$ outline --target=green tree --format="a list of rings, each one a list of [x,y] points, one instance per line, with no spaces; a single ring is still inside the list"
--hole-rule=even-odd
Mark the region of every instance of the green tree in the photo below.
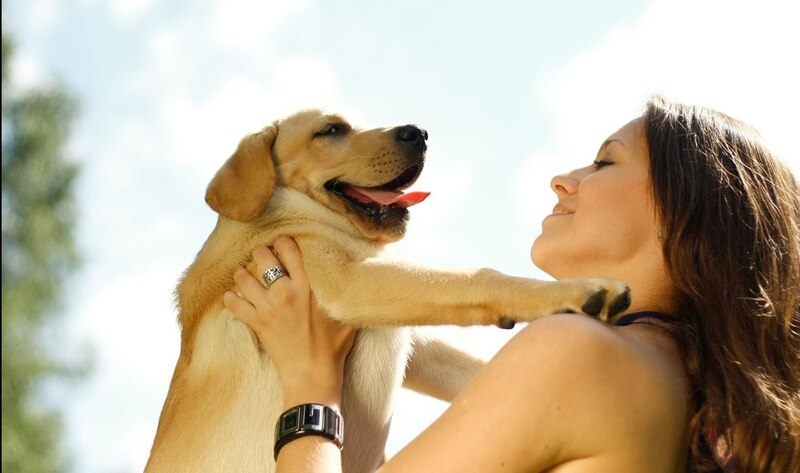
[[[82,376],[88,368],[85,361],[63,361],[63,354],[54,353],[45,341],[48,330],[55,330],[64,313],[59,303],[63,299],[62,288],[68,276],[77,269],[80,260],[74,240],[75,205],[74,190],[79,167],[65,158],[65,146],[76,111],[76,102],[57,84],[16,93],[9,82],[13,42],[3,31],[2,41],[2,471],[12,473],[47,473],[68,471],[69,456],[63,443],[63,423],[61,411],[43,401],[43,389],[51,383]]]

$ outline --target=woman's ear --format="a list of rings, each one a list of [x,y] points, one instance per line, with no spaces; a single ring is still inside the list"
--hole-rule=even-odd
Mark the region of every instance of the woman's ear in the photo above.
[[[272,147],[277,134],[276,126],[270,126],[259,132],[243,137],[236,150],[216,173],[206,190],[205,199],[208,205],[219,214],[243,222],[249,222],[259,216],[267,207],[275,186],[275,171],[272,156]]]

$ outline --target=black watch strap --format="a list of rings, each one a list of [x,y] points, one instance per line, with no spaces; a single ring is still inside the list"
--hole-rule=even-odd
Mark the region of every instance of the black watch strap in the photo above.
[[[318,435],[327,438],[335,443],[339,449],[343,449],[343,420],[340,414],[334,410],[324,405],[311,403],[299,405],[285,411],[280,417],[276,425],[274,454],[275,460],[282,446],[293,440],[309,435]]]

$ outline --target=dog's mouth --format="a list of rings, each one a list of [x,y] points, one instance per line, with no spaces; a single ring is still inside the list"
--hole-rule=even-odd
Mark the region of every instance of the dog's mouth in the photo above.
[[[364,187],[353,185],[337,179],[329,180],[324,187],[346,202],[351,208],[372,219],[380,219],[396,209],[405,209],[423,201],[431,193],[427,192],[413,192],[405,193],[403,190],[411,186],[421,174],[422,164],[413,164],[393,180],[382,185],[371,187]]]

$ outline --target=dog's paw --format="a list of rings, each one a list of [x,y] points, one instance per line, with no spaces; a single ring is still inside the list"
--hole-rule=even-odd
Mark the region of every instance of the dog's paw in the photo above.
[[[630,290],[627,285],[617,280],[605,278],[595,279],[575,279],[544,282],[535,280],[527,280],[529,291],[526,298],[524,291],[511,293],[521,297],[506,296],[492,315],[491,323],[503,329],[513,328],[516,322],[529,322],[550,314],[563,313],[585,314],[604,321],[608,321],[628,308],[631,302]]]
[[[592,279],[583,281],[582,282],[588,285],[588,295],[580,305],[578,310],[569,307],[556,311],[562,313],[570,313],[581,312],[598,318],[602,320],[608,320],[628,308],[631,302],[631,296],[629,287],[622,282],[610,279]]]

